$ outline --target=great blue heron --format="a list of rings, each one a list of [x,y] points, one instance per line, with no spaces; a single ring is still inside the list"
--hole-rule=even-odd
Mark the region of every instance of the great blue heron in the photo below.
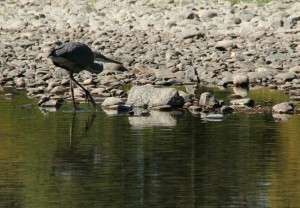
[[[79,82],[75,80],[73,74],[78,73],[83,70],[87,70],[91,72],[100,73],[103,69],[103,65],[93,62],[96,61],[106,62],[108,63],[123,64],[119,62],[108,58],[99,53],[94,52],[85,44],[77,42],[67,42],[63,43],[58,43],[56,47],[51,51],[48,57],[52,60],[53,64],[68,71],[70,79],[70,87],[72,98],[74,108],[76,111],[76,106],[75,102],[73,84],[74,81],[80,88],[82,88],[85,93],[86,99],[92,103],[95,108],[96,104],[93,98],[87,89],[84,88]]]

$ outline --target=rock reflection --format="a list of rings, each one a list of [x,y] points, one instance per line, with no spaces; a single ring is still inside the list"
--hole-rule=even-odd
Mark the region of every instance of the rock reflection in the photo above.
[[[280,121],[287,121],[291,119],[293,115],[291,114],[285,114],[273,113],[272,115],[274,119],[274,120],[279,122]]]
[[[242,97],[246,97],[247,96],[249,91],[249,87],[233,87],[233,89],[234,93],[241,96]]]
[[[161,126],[168,127],[172,127],[176,126],[177,122],[176,116],[180,115],[183,113],[180,111],[173,111],[169,112],[157,111],[150,111],[150,115],[148,116],[136,116],[128,117],[130,125],[137,128],[142,127]],[[134,109],[135,113],[135,115],[140,115],[141,111],[144,109]]]

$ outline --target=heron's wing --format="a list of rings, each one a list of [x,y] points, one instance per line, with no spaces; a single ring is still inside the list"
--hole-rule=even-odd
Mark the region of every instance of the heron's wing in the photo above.
[[[111,59],[105,56],[98,52],[94,52],[95,56],[95,61],[99,61],[105,63],[113,63],[122,65],[122,63],[118,61]]]

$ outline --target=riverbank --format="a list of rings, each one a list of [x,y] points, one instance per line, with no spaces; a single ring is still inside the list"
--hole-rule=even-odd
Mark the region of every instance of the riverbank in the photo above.
[[[0,18],[1,36],[0,55],[1,59],[0,72],[1,85],[24,87],[28,90],[28,96],[37,97],[51,93],[55,95],[63,94],[68,96],[68,74],[60,69],[55,67],[47,57],[50,49],[55,41],[79,41],[87,44],[93,49],[124,63],[126,70],[120,66],[106,64],[103,72],[97,75],[86,72],[82,72],[75,77],[93,92],[97,97],[107,97],[117,94],[122,95],[120,88],[126,84],[181,85],[193,85],[198,82],[205,85],[210,84],[222,86],[231,86],[235,75],[242,73],[248,75],[250,85],[259,85],[282,89],[293,95],[299,95],[300,81],[300,55],[300,38],[298,34],[300,30],[300,3],[295,1],[272,1],[264,5],[259,5],[252,3],[231,4],[227,1],[223,0],[208,1],[204,0],[171,0],[165,1],[161,0],[97,1],[49,1],[26,0],[16,1],[5,0],[0,2],[1,14]],[[80,98],[84,94],[78,90],[76,95]]]

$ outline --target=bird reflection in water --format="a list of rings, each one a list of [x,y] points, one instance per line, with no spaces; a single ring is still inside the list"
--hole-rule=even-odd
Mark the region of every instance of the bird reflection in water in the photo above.
[[[96,164],[95,159],[95,154],[98,159],[100,154],[97,147],[91,146],[87,148],[79,148],[80,140],[76,139],[75,132],[81,131],[88,132],[91,128],[94,122],[96,117],[96,113],[86,113],[84,119],[84,123],[83,128],[77,128],[80,126],[77,119],[82,118],[81,116],[78,116],[76,112],[73,112],[72,117],[69,128],[69,146],[64,146],[56,151],[53,157],[52,164],[51,175],[57,177],[58,177],[62,180],[71,180],[75,176],[82,177],[89,174]]]

